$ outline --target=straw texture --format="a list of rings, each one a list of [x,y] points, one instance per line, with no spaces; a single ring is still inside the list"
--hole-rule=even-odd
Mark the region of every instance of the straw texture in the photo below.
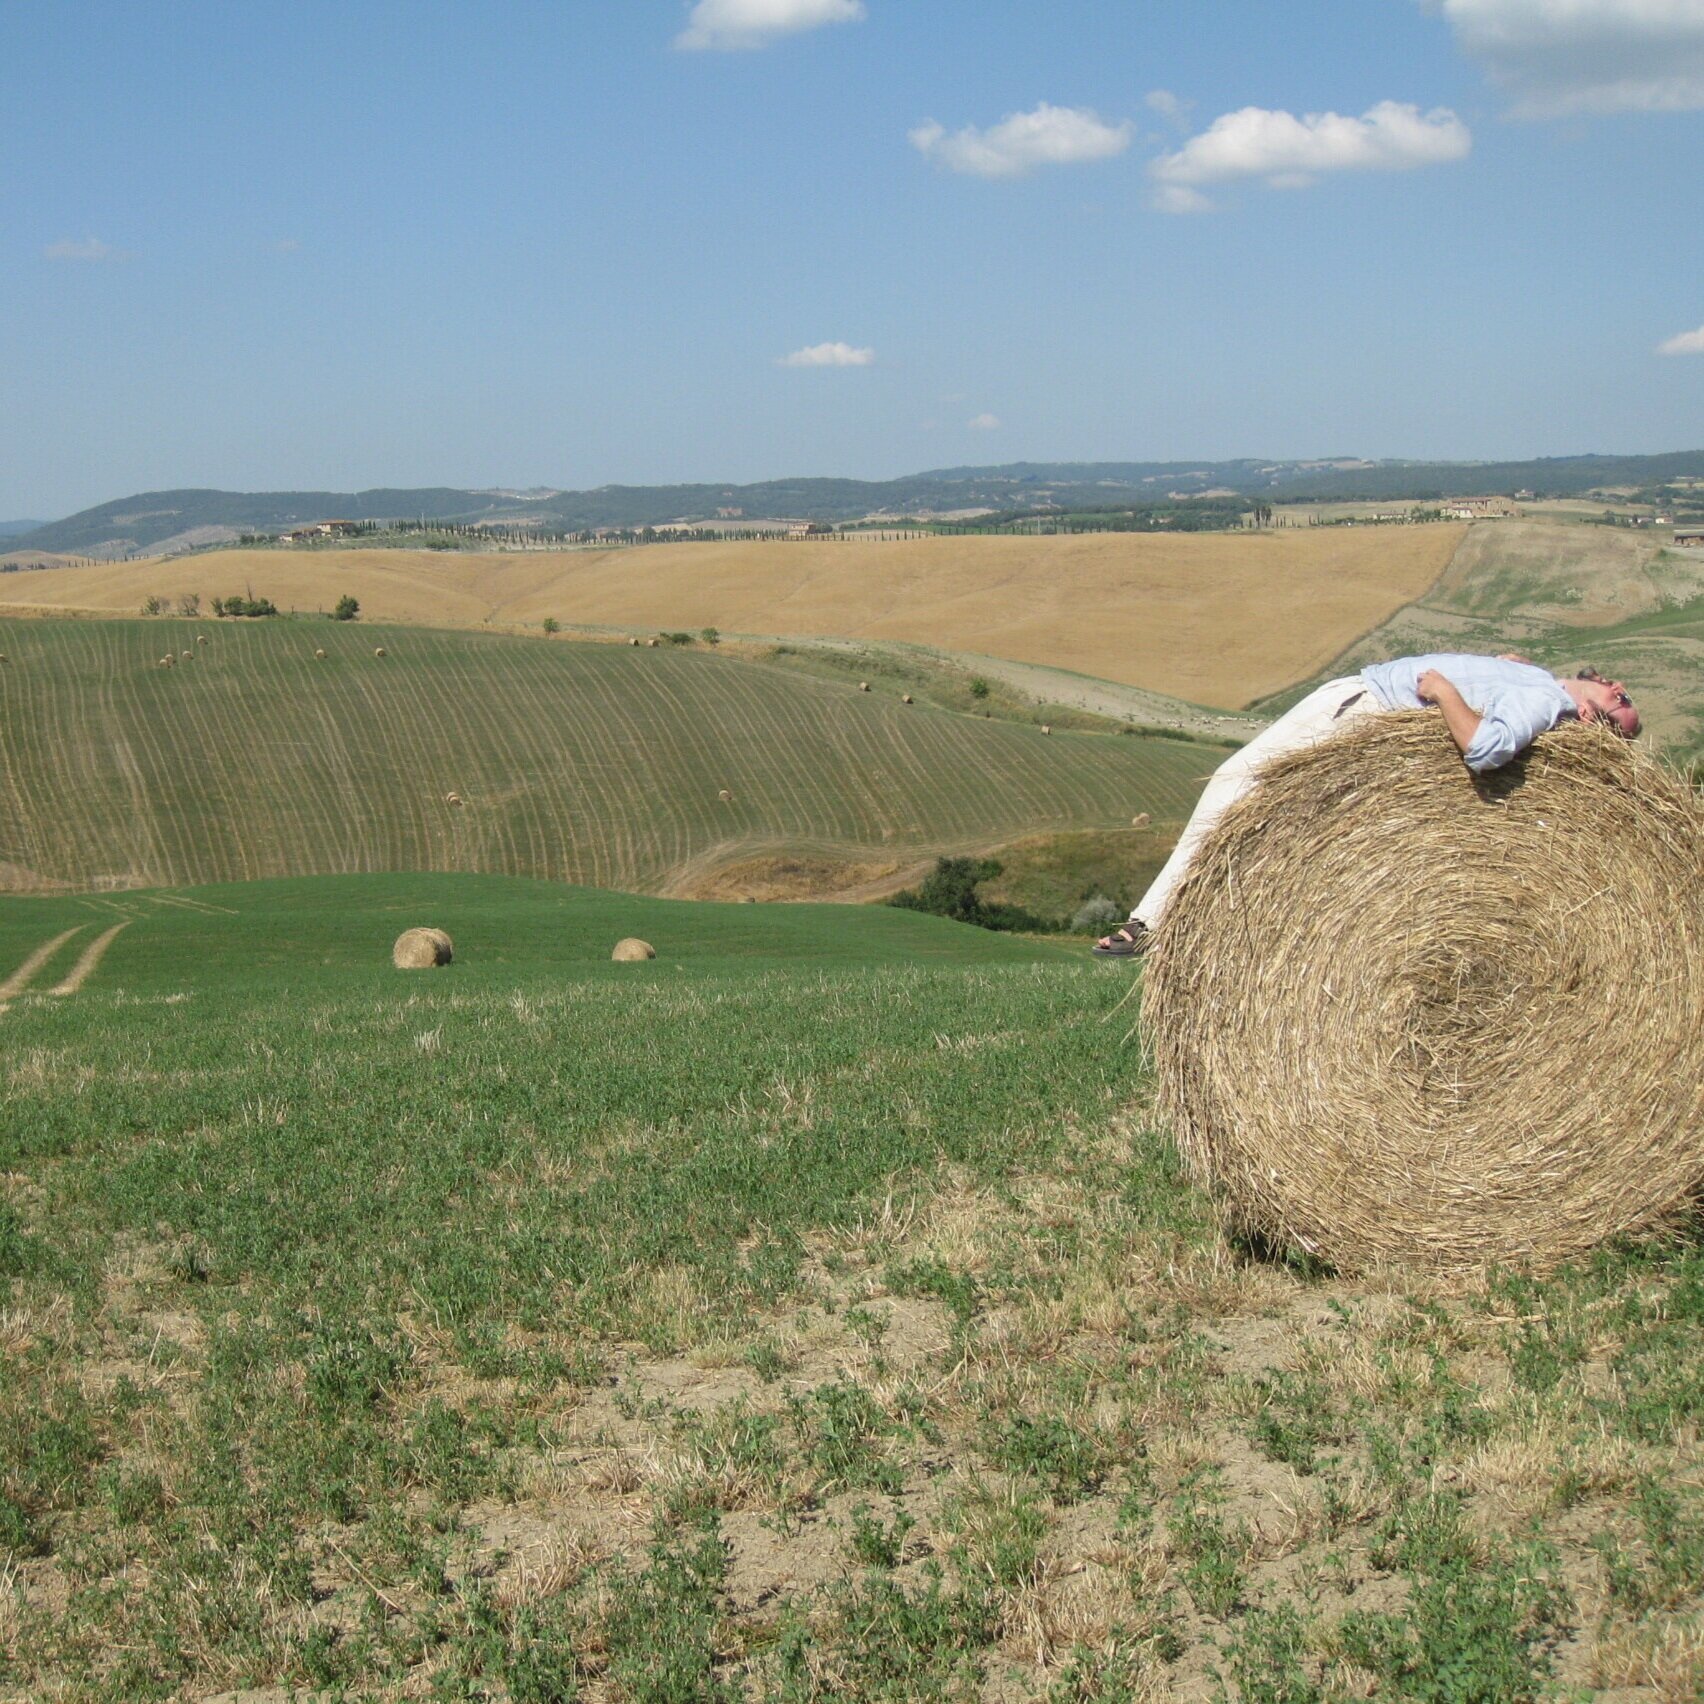
[[[1603,730],[1566,724],[1505,769],[1474,780],[1433,713],[1361,717],[1322,745],[1277,759],[1217,826],[1173,896],[1147,964],[1142,1020],[1156,1067],[1158,1101],[1194,1174],[1214,1189],[1235,1228],[1303,1248],[1344,1270],[1390,1261],[1450,1272],[1503,1261],[1543,1268],[1669,1214],[1704,1177],[1704,811],[1685,782]]]
[[[434,968],[451,963],[454,957],[452,940],[446,932],[434,927],[419,927],[406,930],[393,943],[393,964],[400,969]]]

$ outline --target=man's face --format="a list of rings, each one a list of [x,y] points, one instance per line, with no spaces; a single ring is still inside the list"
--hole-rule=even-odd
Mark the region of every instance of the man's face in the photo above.
[[[1638,734],[1641,727],[1641,718],[1623,684],[1619,681],[1590,680],[1582,682],[1585,701],[1592,711],[1591,719],[1609,721],[1623,735],[1630,738]]]

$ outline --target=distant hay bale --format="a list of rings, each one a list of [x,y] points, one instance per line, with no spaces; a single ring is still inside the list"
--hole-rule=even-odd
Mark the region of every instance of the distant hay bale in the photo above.
[[[1704,809],[1685,782],[1602,729],[1569,724],[1543,737],[1523,759],[1474,782],[1437,717],[1403,713],[1364,717],[1323,745],[1279,759],[1217,825],[1174,894],[1148,960],[1142,1019],[1156,1067],[1158,1104],[1196,1177],[1213,1188],[1234,1229],[1305,1249],[1343,1270],[1393,1262],[1451,1272],[1501,1261],[1547,1268],[1617,1234],[1661,1223],[1704,1178]]]
[[[158,666],[165,668],[169,668],[174,666],[175,659],[169,655],[160,657]]]
[[[189,660],[193,652],[189,649],[183,649],[180,654],[180,660]]]
[[[646,640],[646,645],[651,648],[655,648],[659,645],[660,641],[654,637]]]
[[[911,694],[907,693],[902,695],[902,702],[908,706],[913,703],[913,698]]]
[[[316,660],[324,660],[326,656],[326,651],[322,648],[316,648],[314,655]]]
[[[196,635],[196,645],[206,645],[208,640],[206,635]]]
[[[859,691],[867,693],[871,690],[869,681],[859,681]]]
[[[649,943],[636,937],[627,937],[617,942],[612,951],[611,957],[613,962],[639,962],[654,959],[656,955],[655,948]]]
[[[430,927],[418,927],[405,930],[393,944],[393,964],[400,969],[432,968],[449,964],[453,958],[453,944],[449,935],[443,930]]]
[[[451,805],[459,805],[463,802],[461,797],[458,792],[451,790],[444,795],[444,803]]]
[[[386,649],[382,646],[376,646],[374,652],[375,658],[382,658],[386,656]]]
[[[728,789],[723,789],[718,792],[718,798],[720,802],[727,803],[732,801],[733,795]]]
[[[1043,735],[1050,735],[1052,730],[1050,724],[1042,724],[1040,730]]]
[[[1131,819],[1131,828],[1140,829],[1149,826],[1152,819],[1149,812],[1144,811],[1139,813]]]
[[[640,643],[639,639],[636,637],[631,637],[628,641],[629,646],[634,647],[638,647]]]

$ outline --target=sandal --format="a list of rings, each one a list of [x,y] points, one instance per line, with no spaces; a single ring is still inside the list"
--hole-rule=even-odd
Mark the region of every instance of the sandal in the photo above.
[[[1143,955],[1149,950],[1153,937],[1147,926],[1139,922],[1133,922],[1118,928],[1095,942],[1091,950],[1094,956],[1110,958],[1130,958]]]

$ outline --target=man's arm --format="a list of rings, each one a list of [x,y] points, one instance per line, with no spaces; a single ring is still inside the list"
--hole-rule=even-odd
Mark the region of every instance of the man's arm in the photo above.
[[[1459,751],[1465,756],[1479,729],[1482,719],[1481,714],[1470,707],[1454,684],[1436,670],[1426,670],[1416,682],[1417,695],[1425,702],[1436,705],[1442,712],[1446,726]]]

